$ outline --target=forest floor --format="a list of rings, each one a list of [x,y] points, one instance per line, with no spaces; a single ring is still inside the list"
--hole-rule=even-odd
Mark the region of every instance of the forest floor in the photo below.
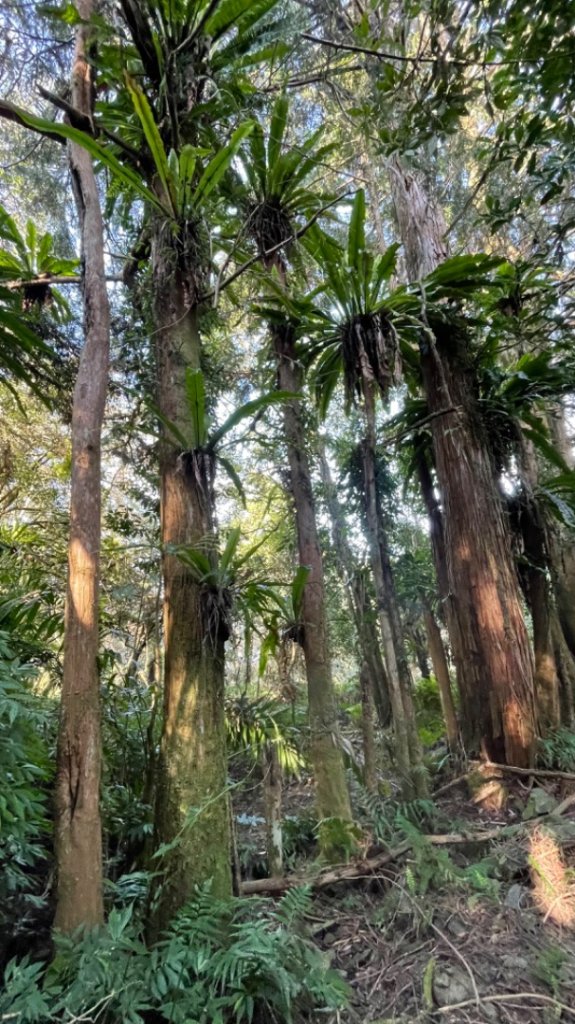
[[[466,778],[434,798],[432,814],[412,828],[403,823],[411,842],[408,850],[377,869],[365,859],[397,847],[397,837],[383,843],[375,840],[346,866],[357,866],[358,877],[317,889],[308,928],[333,968],[340,972],[351,988],[348,1009],[326,1019],[331,1024],[547,1024],[575,1021],[575,801],[568,800],[575,783],[555,778],[499,778],[470,793]],[[238,834],[248,874],[257,875],[262,871],[265,843],[260,795],[256,788],[240,800]],[[292,871],[317,877],[318,866],[304,850],[314,798],[309,781],[288,783],[284,797],[284,815],[304,835],[303,851],[288,864]],[[434,847],[425,834],[445,834],[459,841]]]

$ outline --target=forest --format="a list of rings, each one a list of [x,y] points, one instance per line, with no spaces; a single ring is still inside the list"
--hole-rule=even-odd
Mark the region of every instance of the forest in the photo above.
[[[575,4],[556,0],[0,0],[0,1021],[15,1024],[569,1024],[575,1008]]]

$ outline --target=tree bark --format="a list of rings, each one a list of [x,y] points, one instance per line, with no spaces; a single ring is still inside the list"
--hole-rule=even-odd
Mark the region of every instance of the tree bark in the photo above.
[[[455,667],[458,690],[461,698],[464,690],[464,665],[462,653],[462,641],[452,593],[450,591],[443,516],[439,502],[436,496],[431,474],[424,452],[418,451],[416,455],[417,472],[423,499],[429,519],[430,540],[441,606],[442,616],[445,621],[451,648],[451,655]]]
[[[523,441],[519,459],[522,488],[519,500],[519,526],[523,549],[523,557],[520,564],[520,577],[526,602],[531,614],[533,634],[533,646],[535,666],[535,688],[540,728],[544,733],[557,728],[561,720],[560,683],[552,631],[552,607],[553,597],[547,574],[548,560],[545,525],[535,498],[535,492],[538,482],[538,470],[536,456],[530,441]]]
[[[456,753],[460,747],[458,722],[452,695],[449,671],[445,650],[439,627],[431,609],[427,608],[424,613],[424,619],[429,648],[432,661],[434,674],[438,684],[443,715],[446,727],[446,732],[449,749],[452,753]]]
[[[69,145],[69,159],[80,227],[83,270],[84,343],[74,391],[72,413],[72,460],[70,526],[61,707],[57,751],[55,842],[57,873],[57,899],[54,927],[68,934],[80,926],[91,927],[103,922],[101,818],[99,809],[101,758],[99,675],[97,661],[99,645],[98,618],[101,530],[101,438],[108,379],[110,317],[105,275],[103,222],[96,179],[89,153],[75,143]],[[83,23],[76,28],[71,88],[74,106],[91,117],[94,86],[88,56],[91,32],[87,23],[93,14],[93,0],[77,0],[76,6]]]
[[[294,500],[300,564],[311,568],[303,596],[303,618],[302,643],[307,674],[311,746],[311,758],[315,781],[318,814],[320,818],[338,817],[351,820],[351,811],[343,764],[342,752],[338,741],[339,729],[328,642],[323,562],[317,528],[310,465],[306,447],[306,435],[300,399],[292,399],[283,405],[284,425],[290,471],[291,492]],[[271,327],[278,372],[279,389],[297,393],[301,391],[302,379],[295,349],[295,341],[291,324]]]
[[[409,632],[419,672],[422,678],[428,678],[430,674],[429,655],[430,655],[426,643],[425,635],[422,630],[420,623],[416,622],[410,626]]]
[[[156,938],[194,891],[195,886],[211,879],[214,895],[227,897],[232,891],[230,826],[226,785],[227,776],[224,707],[224,644],[228,634],[226,611],[217,589],[199,583],[192,569],[169,551],[172,545],[185,545],[203,551],[214,562],[216,555],[214,516],[214,462],[212,454],[201,450],[182,452],[165,430],[160,445],[162,568],[164,589],[163,618],[165,654],[163,722],[158,769],[155,814],[155,844],[173,844],[159,862],[164,875],[150,913],[149,938]],[[201,349],[197,310],[198,279],[193,268],[178,265],[178,256],[171,244],[171,226],[156,217],[152,240],[153,293],[158,383],[158,405],[163,416],[176,425],[185,436],[189,431],[189,413],[185,384],[186,368],[200,369]]]
[[[536,729],[533,669],[529,642],[522,613],[509,536],[496,487],[493,469],[476,399],[476,387],[465,328],[453,318],[450,324],[435,325],[435,335],[428,329],[422,333],[421,362],[424,388],[430,413],[438,413],[432,421],[435,460],[445,519],[445,533],[450,591],[454,594],[465,666],[463,719],[471,745],[478,744],[486,756],[526,767],[534,761]],[[440,211],[426,194],[417,178],[395,161],[389,166],[396,213],[405,251],[408,276],[413,282],[422,279],[448,254],[444,242],[445,226]]]
[[[552,566],[552,575],[558,614],[565,639],[572,656],[575,657],[575,544],[569,532],[558,523],[549,523],[549,543]],[[566,430],[564,409],[560,404],[548,418],[549,427],[555,446],[571,470],[574,463],[573,448],[568,439]]]
[[[263,778],[264,800],[266,823],[266,842],[268,866],[268,872],[271,877],[281,876],[283,867],[282,804],[282,778],[281,767],[278,756],[277,744],[272,741],[265,744],[263,759]]]
[[[376,753],[374,726],[374,702],[371,676],[369,666],[364,662],[360,671],[360,687],[362,714],[361,726],[362,730],[362,742],[364,763],[363,782],[367,792],[376,793],[378,789]]]
[[[427,793],[426,779],[421,767],[421,752],[411,692],[411,682],[402,645],[402,634],[387,541],[382,519],[377,483],[375,455],[375,404],[372,384],[366,380],[364,390],[364,406],[366,434],[362,444],[365,514],[369,547],[389,688],[389,693],[396,744],[396,754],[404,795],[409,799],[415,791],[419,797]]]
[[[346,534],[347,530],[343,510],[340,505],[323,445],[319,444],[318,449],[320,473],[325,494],[325,499],[331,522],[333,544],[342,572],[351,615],[356,628],[358,652],[361,671],[369,673],[369,684],[381,726],[385,728],[389,724],[391,712],[389,698],[387,677],[378,640],[377,625],[363,572],[358,568],[348,543]]]

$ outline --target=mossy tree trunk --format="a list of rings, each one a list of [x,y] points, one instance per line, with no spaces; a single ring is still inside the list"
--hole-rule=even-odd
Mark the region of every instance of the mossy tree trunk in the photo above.
[[[160,445],[162,567],[164,591],[163,618],[165,652],[163,722],[158,769],[155,814],[155,845],[174,844],[158,863],[165,875],[156,892],[149,925],[150,938],[156,938],[194,891],[195,886],[211,879],[214,894],[225,897],[232,891],[230,826],[226,782],[227,775],[224,708],[224,644],[228,634],[227,616],[217,591],[200,584],[192,569],[170,551],[173,545],[187,545],[215,557],[214,490],[214,462],[211,453],[201,450],[183,452],[165,430]],[[190,433],[185,384],[186,368],[200,369],[201,345],[196,304],[198,279],[193,270],[179,264],[178,253],[170,245],[170,226],[156,220],[152,243],[153,292],[159,411],[185,435]]]
[[[80,225],[83,271],[84,346],[81,354],[72,407],[72,460],[70,526],[61,707],[58,737],[55,807],[55,841],[57,876],[55,928],[68,934],[81,926],[92,927],[103,922],[101,818],[99,804],[100,794],[101,748],[99,674],[97,662],[99,645],[98,613],[101,535],[101,438],[108,379],[110,313],[106,286],[104,252],[104,230],[98,187],[89,153],[73,142],[69,147],[70,166]],[[72,78],[72,104],[86,116],[92,116],[93,86],[91,65],[88,58],[91,32],[88,24],[93,13],[92,0],[77,0],[76,8],[83,22],[76,28]]]

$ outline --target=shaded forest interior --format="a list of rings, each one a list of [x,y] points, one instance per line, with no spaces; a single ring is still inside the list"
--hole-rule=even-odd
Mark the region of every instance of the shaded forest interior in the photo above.
[[[575,7],[559,0],[167,0],[0,1],[0,1021],[75,1024],[435,1024],[552,1024],[575,1020],[575,351],[574,347]]]

